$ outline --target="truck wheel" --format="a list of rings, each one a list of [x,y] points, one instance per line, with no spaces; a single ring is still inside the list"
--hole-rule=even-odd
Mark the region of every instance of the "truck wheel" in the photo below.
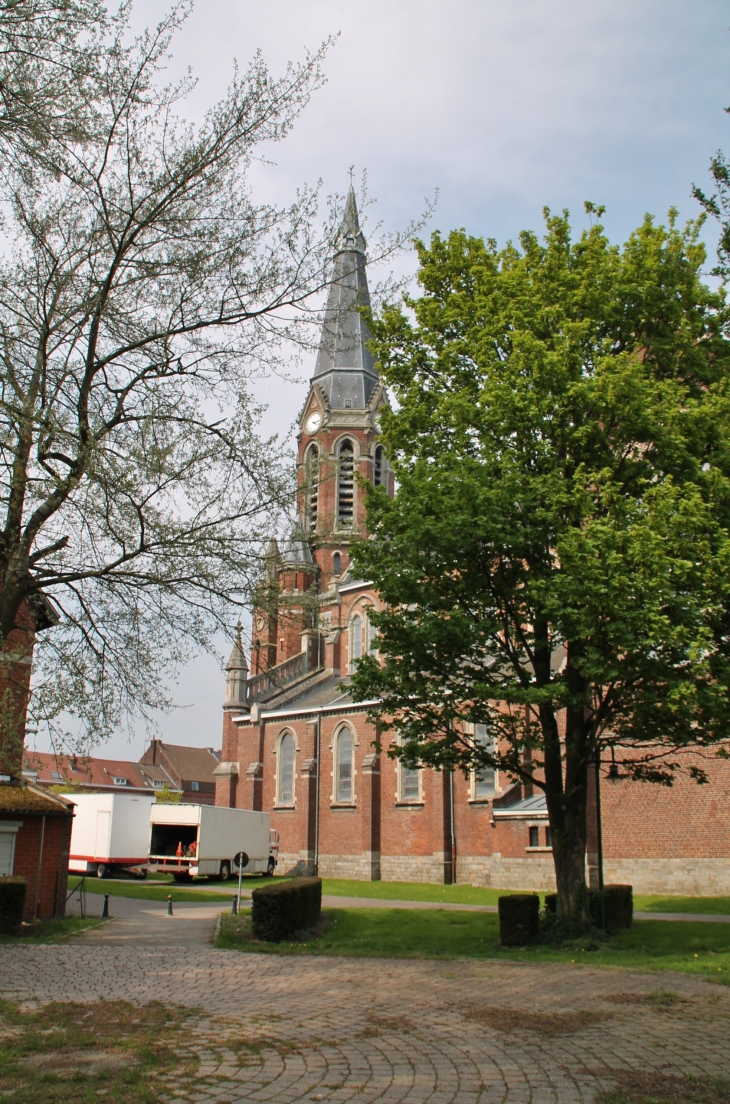
[[[230,879],[231,868],[230,864],[227,860],[221,863],[220,872],[220,879],[222,882],[226,882]]]
[[[268,863],[266,873],[267,876],[273,876],[275,869],[276,863],[274,859],[270,857]]]
[[[181,873],[177,873],[173,874],[173,879],[175,883],[180,884],[188,884],[192,882],[192,876],[188,873],[185,872]]]
[[[108,864],[102,863],[97,864],[96,873],[97,878],[103,879],[109,876],[109,868]]]

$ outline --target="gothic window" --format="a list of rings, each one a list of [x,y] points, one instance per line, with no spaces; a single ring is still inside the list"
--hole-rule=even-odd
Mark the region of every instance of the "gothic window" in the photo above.
[[[313,444],[307,451],[305,463],[305,521],[307,532],[316,532],[318,516],[319,454],[317,446]]]
[[[400,800],[404,802],[419,802],[421,797],[420,788],[420,770],[407,768],[402,762],[399,762],[400,780]]]
[[[355,662],[361,658],[362,654],[362,619],[358,614],[352,619],[350,635],[350,662],[351,670],[355,671]]]
[[[384,473],[385,469],[384,464],[384,452],[382,446],[377,446],[375,451],[374,464],[374,486],[381,486],[384,482]]]
[[[347,803],[353,801],[353,769],[354,745],[352,733],[348,728],[342,728],[338,734],[336,743],[335,798],[337,803]]]
[[[341,571],[341,555],[339,552],[335,552],[333,556],[333,573],[338,576],[340,575]]]
[[[474,799],[482,799],[492,797],[495,792],[495,772],[493,768],[484,767],[474,773]],[[474,724],[474,744],[480,745],[490,752],[494,751],[494,742],[487,730],[487,726],[482,724]]]
[[[337,518],[340,526],[349,526],[353,525],[354,507],[354,447],[352,441],[345,439],[341,444],[339,448]]]
[[[294,769],[295,747],[294,738],[291,733],[285,732],[280,738],[278,751],[277,792],[277,805],[290,806],[294,804]]]
[[[369,615],[367,621],[367,635],[368,651],[372,654],[377,652],[376,638],[377,634],[377,628],[372,622]]]

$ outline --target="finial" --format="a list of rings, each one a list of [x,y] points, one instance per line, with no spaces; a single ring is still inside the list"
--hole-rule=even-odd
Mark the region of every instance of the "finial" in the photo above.
[[[350,183],[350,187],[353,187],[354,169],[354,164],[352,164],[349,168],[348,173],[349,171]]]

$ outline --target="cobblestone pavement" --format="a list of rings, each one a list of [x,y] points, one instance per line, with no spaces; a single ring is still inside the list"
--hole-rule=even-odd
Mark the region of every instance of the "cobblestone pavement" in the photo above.
[[[0,946],[0,995],[29,1005],[50,1000],[93,1001],[124,998],[139,1003],[154,999],[199,1009],[185,1045],[202,1059],[195,1081],[171,1078],[169,1099],[187,1104],[324,1102],[328,1104],[507,1104],[569,1104],[593,1101],[596,1091],[610,1087],[612,1070],[631,1070],[730,1076],[730,1052],[726,1045],[730,1016],[730,990],[687,975],[646,975],[581,967],[467,961],[449,962],[271,956],[216,950],[210,945],[149,945],[142,934],[134,943],[103,941],[91,935],[52,946]],[[158,932],[165,919],[148,916],[149,931]],[[652,997],[662,987],[675,996]]]

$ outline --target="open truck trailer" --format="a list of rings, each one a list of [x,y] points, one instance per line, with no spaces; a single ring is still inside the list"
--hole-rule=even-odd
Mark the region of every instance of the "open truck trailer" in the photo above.
[[[172,874],[176,881],[185,882],[198,874],[225,880],[240,871],[234,859],[242,851],[246,860],[241,867],[244,873],[273,874],[278,858],[278,835],[270,830],[270,814],[261,812],[195,804],[156,804],[152,806],[150,820],[149,855],[146,867],[151,872]]]

